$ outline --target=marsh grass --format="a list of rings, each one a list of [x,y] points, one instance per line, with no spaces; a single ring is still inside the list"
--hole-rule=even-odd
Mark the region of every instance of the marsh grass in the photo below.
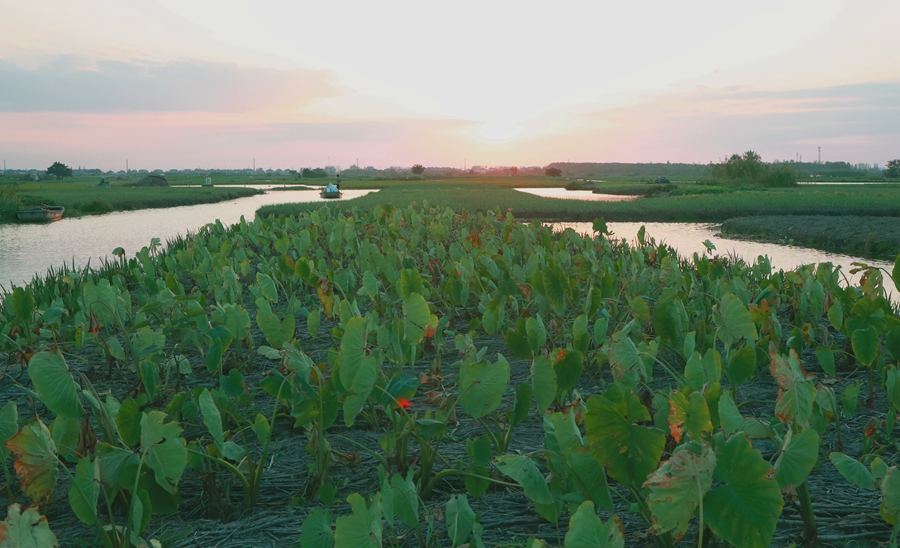
[[[789,243],[829,251],[872,258],[895,259],[900,252],[900,217],[850,216],[835,217],[831,216],[806,216],[784,215],[733,218],[723,223],[722,233],[729,236],[741,236],[749,239],[779,243]]]
[[[459,184],[454,180],[450,182],[409,183],[387,186],[382,191],[351,200],[342,200],[330,205],[339,208],[368,208],[385,203],[400,205],[426,201],[430,204],[457,210],[511,209],[517,217],[542,220],[587,221],[602,217],[609,221],[680,222],[721,222],[734,217],[769,215],[883,216],[900,218],[900,186],[861,187],[857,186],[801,187],[781,189],[724,189],[720,191],[713,187],[710,193],[643,198],[625,202],[593,202],[544,198],[497,186]],[[257,213],[262,216],[291,214],[318,208],[321,204],[286,204],[262,207]]]

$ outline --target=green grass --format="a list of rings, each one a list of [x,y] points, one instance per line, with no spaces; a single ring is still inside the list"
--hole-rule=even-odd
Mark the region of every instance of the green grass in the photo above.
[[[887,259],[895,259],[900,252],[900,217],[844,216],[838,218],[831,216],[806,216],[782,215],[772,216],[742,217],[731,219],[722,224],[722,232],[727,235],[745,237],[749,239],[785,244],[792,244],[851,255]]]
[[[22,185],[17,195],[18,200],[24,204],[41,203],[66,207],[65,217],[76,217],[87,214],[94,214],[116,211],[171,207],[219,202],[258,194],[260,190],[249,188],[183,188],[161,187],[128,187],[92,188],[88,186],[79,187],[64,183],[60,186],[46,183],[42,185],[36,184]],[[5,221],[14,221],[8,215]]]
[[[888,187],[833,186],[825,187],[800,187],[785,189],[740,189],[718,193],[697,194],[636,199],[629,202],[591,202],[542,198],[496,186],[462,184],[455,180],[446,182],[407,183],[388,186],[380,192],[352,200],[343,200],[332,206],[346,208],[355,207],[368,208],[385,203],[400,205],[424,202],[457,210],[511,209],[517,217],[530,219],[588,221],[601,217],[609,221],[722,222],[733,217],[767,215],[868,215],[900,217],[900,185]],[[258,213],[264,216],[271,214],[285,215],[322,207],[319,203],[309,204],[285,204],[261,208]]]

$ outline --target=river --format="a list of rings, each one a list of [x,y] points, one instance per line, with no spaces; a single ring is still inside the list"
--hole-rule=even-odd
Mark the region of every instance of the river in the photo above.
[[[0,224],[0,283],[7,289],[13,284],[22,285],[38,274],[44,274],[52,266],[98,264],[116,248],[123,247],[129,256],[149,243],[153,237],[164,242],[179,235],[184,235],[218,219],[226,225],[238,222],[242,216],[250,220],[260,206],[281,203],[322,201],[317,191],[272,191],[261,195],[212,204],[113,213],[63,220],[49,224]],[[607,224],[616,237],[633,241],[641,225],[646,226],[647,235],[674,247],[683,258],[705,253],[704,240],[712,241],[718,254],[733,254],[753,262],[760,255],[768,256],[774,268],[789,270],[804,264],[828,261],[840,266],[852,284],[859,276],[850,274],[852,261],[861,261],[890,270],[893,265],[883,261],[873,261],[806,248],[728,239],[716,237],[716,226],[704,223],[631,223],[611,222]],[[591,223],[554,223],[559,229],[572,228],[581,233],[591,234]],[[344,198],[351,199],[373,191],[368,190],[344,190]],[[567,192],[565,196],[574,198],[578,192]],[[892,283],[888,280],[889,291],[894,295]]]
[[[12,284],[21,285],[30,281],[37,274],[45,274],[51,266],[60,267],[64,264],[81,268],[86,264],[99,265],[102,259],[109,257],[115,248],[122,247],[129,256],[150,243],[152,238],[159,238],[162,243],[179,235],[184,235],[218,219],[225,225],[238,223],[242,216],[249,220],[253,219],[258,208],[267,205],[296,202],[323,202],[318,190],[302,191],[281,191],[269,191],[265,194],[210,204],[121,212],[67,219],[48,224],[0,224],[0,284],[8,290]],[[344,190],[344,200],[365,195],[374,190]]]

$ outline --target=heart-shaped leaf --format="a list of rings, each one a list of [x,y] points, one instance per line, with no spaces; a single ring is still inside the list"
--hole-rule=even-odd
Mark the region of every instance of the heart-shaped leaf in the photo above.
[[[468,360],[463,361],[459,375],[459,402],[465,411],[474,418],[480,418],[492,412],[502,403],[502,399],[510,378],[509,365],[503,357],[498,354],[498,363],[492,364],[486,360],[475,362]]]
[[[564,548],[622,548],[624,544],[624,538],[615,520],[611,518],[604,524],[597,515],[594,505],[591,501],[584,501],[570,518],[569,529],[564,540]]]
[[[84,413],[83,407],[79,400],[77,387],[66,363],[62,356],[57,353],[43,351],[34,355],[29,362],[28,373],[41,400],[48,408],[56,414],[71,419],[80,418]]]
[[[704,445],[699,455],[687,449],[679,451],[649,476],[643,487],[650,490],[647,500],[654,519],[652,530],[657,534],[673,531],[677,539],[684,534],[699,503],[711,486],[716,463],[715,451]]]
[[[19,432],[6,443],[7,448],[16,454],[14,466],[21,482],[23,492],[35,502],[50,496],[56,486],[58,470],[57,452],[49,431],[39,419],[23,426]]]
[[[817,462],[819,443],[819,435],[813,428],[807,428],[797,433],[792,430],[785,436],[782,451],[775,463],[776,478],[782,490],[802,485]]]

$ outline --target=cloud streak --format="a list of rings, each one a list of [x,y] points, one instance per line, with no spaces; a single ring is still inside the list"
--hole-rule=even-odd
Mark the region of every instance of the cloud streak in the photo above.
[[[171,61],[163,63],[138,61],[100,60],[91,63],[77,56],[59,55],[32,70],[7,60],[0,59],[0,111],[11,112],[59,111],[93,113],[153,112],[251,112],[302,108],[315,99],[335,97],[343,93],[331,71],[295,69],[285,70],[192,60]]]

